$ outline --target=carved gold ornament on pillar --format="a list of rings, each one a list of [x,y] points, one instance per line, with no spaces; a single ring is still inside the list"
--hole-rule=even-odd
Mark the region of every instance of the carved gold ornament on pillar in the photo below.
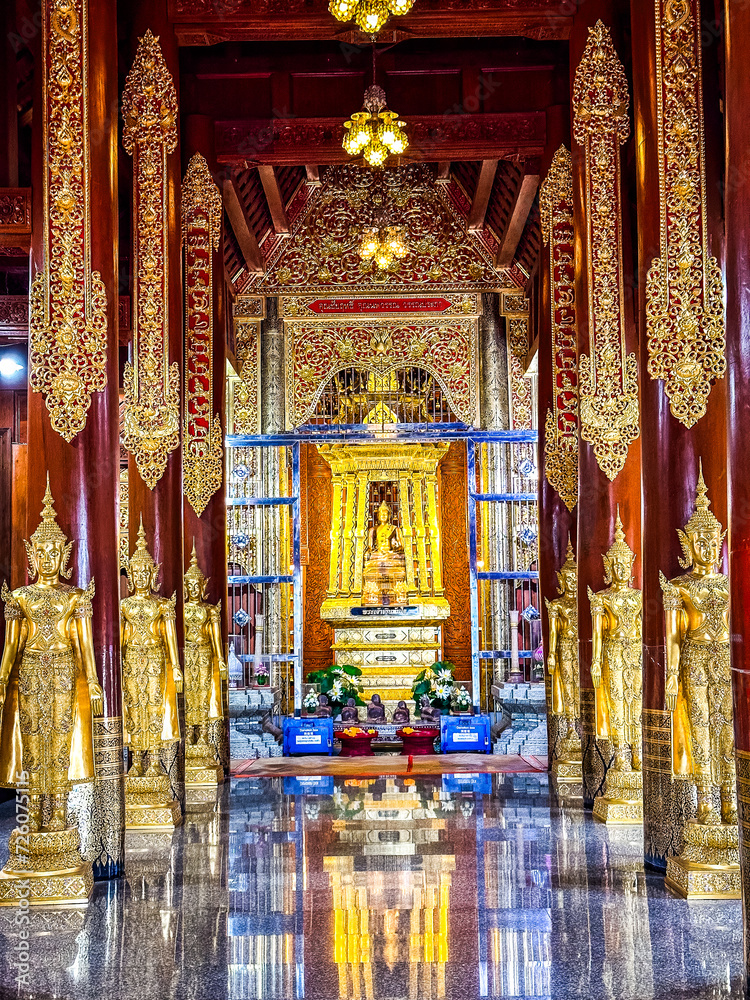
[[[547,480],[558,493],[568,509],[572,510],[578,502],[578,369],[576,335],[572,159],[569,151],[562,145],[555,155],[540,192],[540,209],[543,237],[549,249],[553,390],[553,405],[546,416],[544,465]]]
[[[726,369],[723,279],[718,261],[708,250],[704,124],[702,86],[700,10],[698,0],[656,0],[656,34],[661,254],[653,262],[647,276],[647,298],[648,370],[652,378],[663,380],[673,416],[687,427],[692,427],[705,413],[712,382],[723,377]]]
[[[164,474],[169,453],[179,446],[179,367],[169,363],[168,281],[167,155],[175,150],[177,142],[177,107],[176,92],[156,37],[148,30],[140,40],[135,59],[127,78],[122,101],[124,148],[134,159],[133,202],[134,238],[133,294],[133,363],[126,365],[124,379],[125,401],[123,444],[134,457],[142,479],[151,490]]]
[[[88,97],[88,0],[44,0],[41,4],[42,24],[41,72],[43,76],[41,106],[44,161],[42,176],[44,266],[31,283],[29,333],[30,337],[29,382],[31,389],[44,395],[53,428],[69,442],[85,427],[92,394],[106,388],[107,314],[107,292],[99,272],[91,270]]]
[[[183,465],[184,492],[195,512],[200,518],[214,493],[221,488],[223,473],[223,434],[219,413],[213,413],[213,255],[219,248],[223,210],[221,196],[204,158],[198,152],[191,158],[182,186],[182,227],[184,258],[185,338]]]
[[[589,30],[588,42],[575,76],[573,100],[575,139],[585,150],[585,182],[587,270],[590,352],[579,356],[580,433],[583,439],[592,445],[599,468],[613,481],[623,468],[630,443],[639,436],[638,366],[635,353],[626,354],[622,254],[621,180],[620,147],[629,137],[629,96],[626,76],[615,51],[610,34],[602,21]]]

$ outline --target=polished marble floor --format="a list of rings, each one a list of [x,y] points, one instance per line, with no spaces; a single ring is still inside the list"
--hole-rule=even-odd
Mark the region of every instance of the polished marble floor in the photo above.
[[[462,775],[420,777],[239,779],[214,802],[191,805],[184,826],[172,836],[137,837],[128,842],[127,877],[118,883],[97,883],[88,911],[34,913],[30,933],[30,986],[17,991],[15,960],[18,931],[10,910],[0,911],[0,997],[75,998],[90,1000],[413,1000],[533,997],[627,1000],[716,1000],[742,996],[740,903],[689,903],[671,897],[658,876],[644,871],[638,830],[606,830],[578,809],[560,809],[549,796],[546,775]],[[0,808],[0,841],[4,844],[13,823],[10,804]]]

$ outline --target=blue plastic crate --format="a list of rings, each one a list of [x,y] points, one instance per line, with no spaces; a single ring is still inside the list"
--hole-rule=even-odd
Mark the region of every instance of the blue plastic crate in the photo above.
[[[284,755],[332,755],[333,749],[333,722],[331,718],[285,718],[283,724],[283,745]]]
[[[283,778],[283,787],[285,795],[311,795],[327,797],[333,796],[334,790],[334,776],[306,776],[288,777]]]
[[[492,791],[492,773],[455,773],[443,775],[442,780],[443,791],[453,794],[491,795]]]
[[[441,721],[441,749],[443,753],[454,752],[471,752],[490,753],[490,734],[491,724],[489,715],[477,715],[475,716],[442,716]]]

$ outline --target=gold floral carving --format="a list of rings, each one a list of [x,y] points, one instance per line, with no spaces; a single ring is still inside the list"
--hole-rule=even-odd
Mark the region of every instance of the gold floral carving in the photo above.
[[[508,357],[511,397],[512,425],[514,430],[531,430],[533,425],[532,380],[525,375],[524,368],[529,348],[528,325],[528,316],[507,317],[508,341],[509,350]]]
[[[673,416],[689,428],[705,414],[713,381],[723,377],[726,369],[723,277],[717,259],[708,253],[704,121],[702,98],[701,31],[698,0],[655,0],[659,160],[660,176],[660,256],[653,261],[647,276],[647,328],[650,376],[663,380]]]
[[[398,322],[383,319],[368,320],[366,325],[345,319],[328,325],[295,322],[289,325],[287,356],[287,397],[291,402],[291,420],[294,427],[304,424],[313,414],[317,402],[331,378],[342,369],[353,367],[382,376],[399,369],[418,366],[434,377],[445,395],[448,405],[460,421],[472,425],[476,419],[478,394],[477,377],[477,324],[473,319],[456,319]]]
[[[230,395],[231,416],[230,423],[233,433],[237,435],[260,434],[260,325],[257,320],[238,314],[235,303],[235,324],[236,356],[239,378],[231,380]]]
[[[305,210],[294,224],[291,239],[281,241],[270,256],[261,287],[266,294],[278,294],[352,292],[362,293],[407,291],[417,288],[422,296],[431,288],[447,292],[494,290],[499,282],[493,259],[480,242],[467,234],[465,224],[430,168],[420,163],[375,172],[350,165],[328,167]],[[397,271],[379,272],[361,260],[359,252],[362,227],[375,226],[385,213],[409,232],[409,253]]]
[[[185,339],[183,466],[184,493],[197,515],[202,515],[210,499],[222,486],[224,461],[222,424],[219,413],[212,413],[214,389],[213,374],[213,254],[219,250],[223,210],[221,195],[210,173],[207,162],[199,152],[190,159],[182,187],[182,227],[184,255]]]
[[[42,187],[45,267],[33,279],[30,296],[30,331],[29,382],[32,390],[44,394],[52,427],[69,442],[85,427],[93,393],[103,391],[107,383],[107,292],[99,272],[91,270],[90,167],[90,134],[88,116],[88,0],[42,0],[41,106],[44,161]]]
[[[134,230],[133,363],[126,365],[124,378],[125,408],[123,444],[134,457],[142,479],[151,490],[163,475],[169,455],[179,444],[179,369],[176,363],[169,365],[167,157],[177,146],[177,107],[176,92],[156,37],[148,30],[140,41],[134,62],[126,81],[122,104],[124,122],[123,145],[134,160],[133,207]]]
[[[636,356],[626,350],[622,256],[621,182],[620,146],[629,136],[629,98],[627,80],[606,26],[600,20],[589,31],[588,42],[575,76],[573,98],[575,139],[585,150],[585,199],[590,353],[579,356],[579,417],[581,438],[593,446],[598,466],[613,481],[624,466],[630,444],[639,434],[638,369]]]
[[[578,500],[578,377],[576,331],[572,159],[569,151],[562,145],[555,155],[540,192],[540,209],[543,238],[549,249],[553,403],[546,416],[545,437],[545,474],[549,483],[558,493],[568,509],[572,511]]]

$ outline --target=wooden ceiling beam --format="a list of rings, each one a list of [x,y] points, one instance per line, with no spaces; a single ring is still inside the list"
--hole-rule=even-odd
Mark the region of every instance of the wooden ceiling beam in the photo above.
[[[506,268],[512,265],[538,189],[540,178],[538,174],[524,173],[518,189],[513,209],[504,235],[497,252],[496,267],[501,268]]]
[[[497,171],[498,159],[488,159],[483,161],[469,214],[467,227],[469,231],[475,232],[484,229],[485,219]]]
[[[246,266],[251,273],[264,273],[264,264],[262,254],[256,237],[249,224],[244,211],[234,177],[227,177],[222,181],[222,190],[224,205],[229,221],[242,253]]]
[[[282,194],[274,167],[267,164],[261,164],[258,168],[260,178],[267,200],[275,232],[286,235],[290,234],[290,226]]]

